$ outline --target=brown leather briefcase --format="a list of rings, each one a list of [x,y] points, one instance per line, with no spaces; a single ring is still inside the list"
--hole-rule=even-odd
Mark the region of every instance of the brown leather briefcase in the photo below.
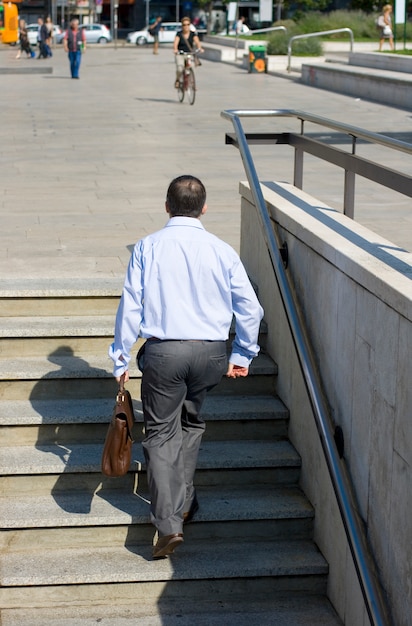
[[[106,436],[102,457],[101,468],[104,475],[112,477],[122,476],[128,472],[131,461],[133,439],[132,434],[134,422],[134,414],[131,396],[129,392],[124,387],[122,381],[116,397],[116,403],[114,408],[112,418]]]

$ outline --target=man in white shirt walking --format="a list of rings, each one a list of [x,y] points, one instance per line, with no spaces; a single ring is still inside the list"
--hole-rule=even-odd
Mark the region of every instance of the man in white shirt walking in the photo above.
[[[218,384],[224,374],[231,378],[247,376],[250,363],[260,350],[257,344],[259,327],[263,312],[238,255],[230,246],[205,230],[199,218],[207,211],[205,188],[199,179],[186,175],[174,179],[169,186],[166,199],[166,209],[170,219],[163,229],[137,242],[131,257],[116,318],[114,342],[108,351],[114,362],[114,375],[119,382],[121,375],[127,382],[130,350],[139,335],[146,338],[142,382],[142,400],[145,428],[144,448],[151,499],[151,519],[158,531],[158,540],[153,549],[153,558],[166,557],[183,541],[183,525],[192,519],[199,507],[193,483],[199,448],[205,425],[199,414],[207,392]],[[235,337],[228,363],[226,346],[233,315],[236,321]]]

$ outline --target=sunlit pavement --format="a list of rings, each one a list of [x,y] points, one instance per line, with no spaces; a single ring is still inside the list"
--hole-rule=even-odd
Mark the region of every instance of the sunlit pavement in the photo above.
[[[239,249],[240,203],[237,185],[245,176],[238,150],[225,145],[225,134],[233,129],[220,115],[222,110],[242,108],[275,109],[299,109],[409,141],[412,136],[412,117],[410,112],[313,88],[276,76],[249,73],[240,66],[205,61],[196,71],[198,89],[194,106],[178,102],[174,86],[174,58],[171,47],[161,48],[158,56],[153,55],[151,47],[120,46],[91,46],[83,57],[79,81],[71,80],[67,55],[57,46],[51,60],[16,59],[16,49],[4,47],[0,50],[0,68],[52,68],[52,73],[2,74],[2,138],[0,147],[2,166],[0,273],[2,279],[53,278],[104,278],[123,277],[131,246],[143,235],[163,226],[166,221],[164,202],[166,189],[172,177],[190,172],[203,180],[208,191],[208,211],[202,222],[209,229]],[[355,218],[397,245],[412,249],[412,216],[409,199],[381,190],[377,185],[357,180]],[[308,158],[305,162],[303,189],[341,211],[343,196],[343,172]],[[262,180],[293,180],[293,151],[287,146],[253,147],[259,175]],[[369,158],[380,159],[397,169],[405,168],[405,154],[392,154],[363,145],[358,151]],[[297,122],[283,118],[278,120],[248,121],[247,128],[275,131],[298,130]]]

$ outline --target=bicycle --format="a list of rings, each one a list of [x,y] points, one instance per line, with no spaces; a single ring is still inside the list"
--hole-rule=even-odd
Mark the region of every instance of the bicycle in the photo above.
[[[181,51],[180,54],[184,54],[184,68],[180,75],[178,88],[177,89],[177,93],[179,102],[183,102],[186,91],[189,104],[193,105],[195,101],[196,91],[196,86],[194,70],[195,64],[195,55],[199,52],[186,53]]]

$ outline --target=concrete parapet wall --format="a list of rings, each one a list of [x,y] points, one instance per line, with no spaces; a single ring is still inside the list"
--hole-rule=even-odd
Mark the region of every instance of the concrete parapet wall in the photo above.
[[[220,46],[208,43],[203,43],[204,52],[200,58],[215,62],[219,62],[236,63],[236,50],[233,48],[223,48]],[[239,55],[242,53],[239,49]]]
[[[345,441],[345,459],[354,484],[361,516],[365,522],[369,539],[397,626],[411,626],[412,586],[412,416],[412,255],[290,185],[270,182],[261,186],[272,219],[277,223],[282,241],[287,241],[289,252],[289,274],[306,323],[334,422],[342,427]],[[308,399],[268,254],[248,185],[241,182],[242,209],[241,232],[241,256],[252,279],[256,283],[268,326],[267,350],[279,364],[278,393],[290,410],[291,418],[289,436],[303,458],[302,486],[316,509],[315,539],[330,564],[328,595],[347,626],[359,626],[369,624]]]

